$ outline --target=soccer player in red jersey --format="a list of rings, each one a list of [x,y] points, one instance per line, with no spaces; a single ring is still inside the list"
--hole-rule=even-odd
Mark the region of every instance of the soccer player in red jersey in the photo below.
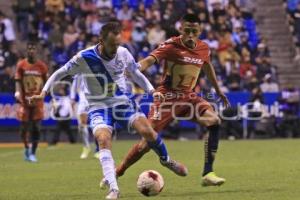
[[[29,104],[28,98],[32,96],[40,93],[45,82],[47,78],[48,69],[45,63],[37,59],[37,46],[35,42],[28,42],[27,47],[27,57],[23,59],[18,62],[15,76],[16,84],[16,89],[15,96],[16,100],[20,103],[20,105],[17,111],[17,118],[21,121],[20,131],[22,140],[24,144],[25,149],[24,154],[24,160],[32,162],[37,162],[36,156],[35,156],[38,145],[39,138],[40,132],[40,121],[42,120],[44,111],[43,110],[43,106],[44,104],[42,100],[38,101],[33,104]],[[28,138],[29,134],[31,141],[31,148],[29,148],[29,143]]]
[[[201,32],[200,23],[198,17],[193,14],[186,14],[181,21],[181,35],[170,39],[166,41],[162,44],[147,57],[140,61],[141,67],[141,72],[156,63],[160,63],[163,67],[164,72],[161,84],[156,90],[159,96],[163,95],[165,99],[155,99],[149,113],[148,118],[156,131],[159,132],[177,117],[191,116],[192,120],[208,128],[210,134],[205,139],[205,162],[202,177],[202,186],[212,186],[224,184],[225,179],[217,176],[213,170],[213,162],[218,148],[220,119],[210,104],[205,100],[200,97],[193,91],[200,73],[203,70],[215,89],[217,94],[222,100],[225,106],[230,106],[228,99],[221,91],[217,83],[216,76],[214,69],[210,62],[210,51],[207,44],[198,39]],[[128,168],[142,157],[146,153],[150,150],[146,142],[143,138],[141,141],[133,146],[121,164],[117,167],[116,172],[117,176],[122,176],[127,168]],[[101,180],[101,186],[105,186],[105,180]]]

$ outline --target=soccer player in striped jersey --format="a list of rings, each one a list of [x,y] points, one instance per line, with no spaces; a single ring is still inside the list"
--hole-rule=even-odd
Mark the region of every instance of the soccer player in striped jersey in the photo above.
[[[125,71],[129,74],[136,83],[147,92],[152,94],[154,90],[153,86],[139,70],[139,66],[126,48],[120,47],[121,33],[121,25],[117,22],[109,22],[103,26],[100,32],[100,37],[99,44],[81,51],[62,67],[51,75],[44,87],[40,95],[33,96],[30,100],[33,102],[40,99],[43,99],[53,83],[68,75],[75,75],[80,74],[84,76],[84,93],[89,105],[88,116],[88,122],[90,130],[92,131],[100,146],[100,161],[104,177],[108,184],[110,189],[105,199],[119,199],[119,189],[116,178],[114,161],[112,155],[112,136],[113,126],[116,121],[124,127],[135,129],[145,140],[149,146],[159,157],[160,162],[168,168],[177,172],[185,173],[187,169],[183,165],[171,159],[168,154],[165,144],[152,127],[143,113],[139,111],[136,105],[129,97],[131,96],[129,87],[126,83]]]

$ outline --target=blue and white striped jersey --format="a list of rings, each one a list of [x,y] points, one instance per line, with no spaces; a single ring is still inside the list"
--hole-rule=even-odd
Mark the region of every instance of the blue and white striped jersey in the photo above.
[[[70,76],[78,75],[82,76],[84,94],[90,108],[90,111],[101,108],[107,108],[128,103],[129,97],[131,93],[125,73],[125,71],[129,72],[133,80],[137,83],[147,92],[154,90],[151,84],[139,70],[139,64],[135,62],[134,58],[127,49],[123,47],[119,47],[115,57],[108,61],[102,58],[98,51],[98,45],[96,45],[81,51],[78,53],[60,69],[55,72],[48,80],[43,89],[43,91],[49,91],[50,86],[56,81],[67,75],[72,75]]]

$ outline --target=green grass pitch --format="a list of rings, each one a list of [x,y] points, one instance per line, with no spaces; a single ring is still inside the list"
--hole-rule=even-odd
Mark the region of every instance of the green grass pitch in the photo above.
[[[219,151],[215,165],[215,171],[221,176],[225,177],[227,181],[224,186],[203,188],[200,184],[200,176],[203,164],[203,141],[188,141],[184,142],[170,141],[166,142],[169,152],[172,157],[185,163],[189,169],[189,174],[186,178],[177,176],[160,165],[154,153],[148,154],[128,171],[124,176],[119,179],[119,184],[121,191],[121,199],[132,200],[138,199],[169,200],[263,200],[300,200],[300,140],[253,140],[249,141],[221,141]],[[28,163],[23,161],[23,152],[21,148],[0,148],[0,200],[87,200],[104,199],[106,192],[99,189],[99,181],[102,176],[98,160],[91,158],[84,160],[78,159],[82,147],[78,145],[61,145],[54,148],[40,148],[38,152],[39,163],[35,164]],[[161,173],[165,181],[165,188],[158,197],[144,197],[136,189],[137,176],[145,169],[154,169]],[[134,141],[116,141],[113,146],[113,152],[116,163],[119,163]]]

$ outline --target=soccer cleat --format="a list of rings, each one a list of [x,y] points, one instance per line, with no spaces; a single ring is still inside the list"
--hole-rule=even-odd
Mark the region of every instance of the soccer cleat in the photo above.
[[[25,161],[29,161],[30,152],[29,148],[25,148],[24,153],[24,159]]]
[[[29,161],[32,162],[37,162],[37,159],[35,155],[33,154],[32,153],[29,157]]]
[[[94,155],[95,158],[98,159],[100,158],[100,152],[98,151],[99,152],[95,152]]]
[[[217,176],[214,172],[211,172],[202,177],[202,186],[219,186],[225,183],[226,180],[223,178]]]
[[[87,147],[83,147],[83,150],[81,154],[80,159],[86,159],[88,156],[91,150],[89,150],[91,149]]]
[[[104,179],[106,178],[102,178],[102,181],[101,179],[99,186],[101,187],[99,188],[103,190],[109,187],[109,184],[107,180]]]
[[[166,161],[160,160],[160,163],[165,167],[166,167],[172,171],[176,174],[180,176],[187,176],[188,172],[188,169],[182,164],[174,160],[168,159],[170,160]]]
[[[113,189],[111,189],[106,197],[107,200],[115,200],[119,198],[120,197],[120,193],[119,190]]]

